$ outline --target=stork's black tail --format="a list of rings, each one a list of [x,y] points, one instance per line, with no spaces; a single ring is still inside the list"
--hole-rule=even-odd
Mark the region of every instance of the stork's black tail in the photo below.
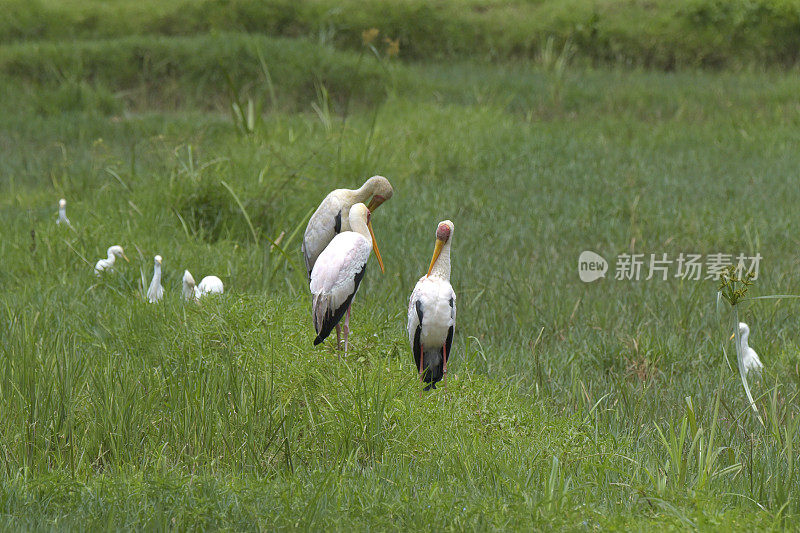
[[[436,383],[442,380],[444,372],[443,357],[443,352],[442,348],[426,351],[425,352],[424,356],[423,381],[429,384],[424,388],[425,392],[436,388]]]

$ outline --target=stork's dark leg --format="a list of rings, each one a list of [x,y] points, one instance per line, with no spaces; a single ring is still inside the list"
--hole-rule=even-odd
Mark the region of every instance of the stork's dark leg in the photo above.
[[[349,325],[350,316],[351,308],[351,304],[347,310],[345,321],[343,329],[345,346],[344,351],[344,355],[346,359],[346,355],[347,357],[348,344],[350,330]]]

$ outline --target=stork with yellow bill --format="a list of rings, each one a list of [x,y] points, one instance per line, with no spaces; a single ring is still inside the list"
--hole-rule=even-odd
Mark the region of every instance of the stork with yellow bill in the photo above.
[[[450,259],[450,252],[454,226],[453,222],[446,220],[437,225],[435,247],[428,273],[419,280],[414,289],[409,300],[407,330],[415,364],[426,391],[436,388],[436,383],[444,378],[446,384],[447,364],[451,352],[456,316],[455,293],[450,283],[451,264]]]
[[[365,203],[370,213],[374,212],[381,204],[393,196],[393,188],[385,177],[376,175],[368,179],[360,188],[355,190],[345,189],[337,189],[328,194],[311,217],[305,231],[302,246],[302,250],[309,280],[318,257],[326,248],[336,235],[351,230],[349,212],[356,203]]]
[[[344,351],[346,356],[348,347],[350,310],[352,302],[365,273],[369,256],[374,251],[382,272],[384,268],[371,225],[371,213],[363,203],[357,203],[350,208],[348,213],[350,230],[337,234],[318,257],[311,272],[310,287],[312,295],[312,311],[313,321],[317,335],[313,345],[319,344],[329,336],[335,326],[337,330],[337,349],[340,335],[339,323],[344,316]]]

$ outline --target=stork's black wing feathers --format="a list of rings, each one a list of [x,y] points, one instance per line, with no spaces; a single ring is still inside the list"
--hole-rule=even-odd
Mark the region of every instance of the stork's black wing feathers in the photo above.
[[[415,332],[413,345],[412,349],[415,363],[415,368],[419,371],[419,367],[421,355],[421,347],[420,340],[422,327],[423,313],[421,302],[418,300],[415,306],[418,318],[418,325]]]
[[[451,349],[454,333],[454,326],[451,326],[448,331],[448,335],[447,336],[445,345],[446,349],[447,358],[449,361],[451,354]]]
[[[313,343],[314,345],[318,345],[326,339],[345,314],[353,299],[365,274],[366,268],[366,262],[361,271],[357,273],[354,279],[354,290],[347,298],[343,304],[334,310],[327,308],[321,326],[317,332],[318,334]]]
[[[334,228],[335,234],[337,234],[341,233],[342,211],[340,210],[336,215],[334,219]]]

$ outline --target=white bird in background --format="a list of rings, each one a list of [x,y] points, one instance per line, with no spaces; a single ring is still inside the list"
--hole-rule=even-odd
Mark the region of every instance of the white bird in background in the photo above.
[[[392,197],[393,193],[392,186],[386,178],[381,176],[374,176],[368,179],[358,190],[342,189],[337,189],[328,194],[311,217],[304,234],[302,249],[308,276],[310,281],[314,265],[320,255],[337,234],[351,230],[349,214],[350,209],[357,203],[365,203],[369,200],[367,207],[370,213],[374,212],[381,204]]]
[[[317,259],[311,272],[310,289],[312,293],[312,315],[317,336],[314,341],[314,345],[321,343],[330,334],[335,326],[337,330],[337,348],[341,332],[339,323],[346,312],[344,327],[344,351],[346,357],[348,345],[350,309],[353,298],[365,273],[367,261],[373,249],[383,273],[384,268],[371,225],[371,213],[363,203],[358,203],[349,208],[349,226],[351,230],[340,233],[334,237]]]
[[[203,278],[198,286],[195,285],[195,280],[189,271],[185,270],[183,277],[183,296],[185,300],[198,299],[205,295],[214,293],[219,294],[223,294],[224,288],[221,279],[216,276],[207,276]]]
[[[150,303],[155,303],[161,300],[163,296],[163,288],[161,284],[161,270],[162,258],[159,254],[154,257],[154,274],[147,293],[147,298]]]
[[[66,212],[66,200],[62,198],[59,201],[59,206],[58,217],[56,221],[57,226],[62,224],[71,229],[75,229],[74,228],[67,217]]]
[[[438,224],[436,232],[436,241],[433,256],[427,274],[418,281],[409,300],[407,329],[414,359],[421,381],[428,384],[424,390],[433,389],[438,381],[446,378],[448,357],[450,357],[456,317],[455,293],[449,281],[451,272],[450,251],[454,225],[451,221],[447,220]]]
[[[94,268],[95,274],[99,276],[102,273],[107,270],[112,271],[117,257],[122,257],[127,263],[128,259],[122,247],[118,245],[115,245],[108,248],[107,253],[107,258],[105,259],[98,260]]]
[[[759,373],[763,370],[763,365],[758,355],[755,350],[749,347],[748,340],[750,330],[747,324],[743,322],[738,323],[740,342],[740,351],[742,355],[742,365],[746,375],[752,370]],[[730,338],[732,340],[735,336],[735,332]]]

